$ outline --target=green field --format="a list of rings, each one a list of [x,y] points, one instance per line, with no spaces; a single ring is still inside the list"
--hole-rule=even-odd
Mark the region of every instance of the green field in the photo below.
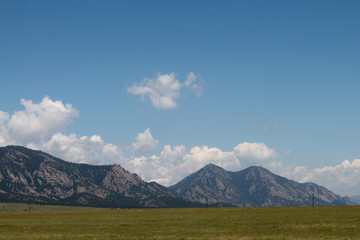
[[[27,209],[29,205],[18,205],[17,211],[8,212],[0,211],[0,239],[8,240],[15,239],[115,239],[360,239],[360,207],[323,207],[265,208],[222,208],[200,209],[134,209],[120,210],[41,206],[33,205],[30,213]],[[10,209],[9,204],[0,203],[0,207]]]

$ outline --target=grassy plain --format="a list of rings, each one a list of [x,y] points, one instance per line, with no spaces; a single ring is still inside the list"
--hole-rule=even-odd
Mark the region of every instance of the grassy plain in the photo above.
[[[56,205],[47,205],[31,204],[11,203],[0,202],[0,213],[3,212],[32,212],[53,211],[65,211],[84,210],[88,210],[95,209],[97,208],[83,207],[68,206]]]
[[[35,210],[35,205],[31,211],[0,212],[0,239],[13,240],[17,239],[21,240],[66,239],[92,239],[189,239],[280,239],[360,239],[360,207],[335,207],[253,208],[220,208],[198,209],[133,209],[121,210],[78,208],[57,208],[47,207],[46,211]]]

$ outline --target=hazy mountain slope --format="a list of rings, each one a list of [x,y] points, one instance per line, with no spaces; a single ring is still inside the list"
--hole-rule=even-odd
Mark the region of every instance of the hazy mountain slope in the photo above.
[[[360,195],[354,195],[356,196],[352,196],[350,197],[352,201],[357,202],[355,203],[360,204]]]

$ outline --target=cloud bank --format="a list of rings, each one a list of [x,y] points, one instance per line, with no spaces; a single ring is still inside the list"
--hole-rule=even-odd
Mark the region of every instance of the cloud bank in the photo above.
[[[345,160],[334,166],[325,166],[321,168],[312,168],[304,166],[285,166],[278,158],[283,155],[265,144],[260,142],[245,142],[237,144],[231,151],[224,151],[218,147],[197,146],[187,149],[184,145],[174,146],[165,144],[157,155],[155,151],[160,142],[154,138],[149,128],[138,134],[133,143],[128,146],[122,147],[109,143],[104,142],[100,135],[84,136],[78,136],[74,134],[65,135],[61,132],[79,115],[79,111],[70,104],[64,104],[60,101],[53,101],[47,96],[39,103],[34,103],[30,100],[22,99],[20,103],[25,108],[21,111],[16,111],[12,114],[0,110],[0,146],[13,145],[22,145],[30,148],[42,150],[65,160],[78,163],[101,164],[120,164],[131,172],[135,172],[147,181],[155,181],[167,186],[171,185],[197,170],[210,163],[216,164],[230,171],[237,171],[253,165],[261,165],[276,173],[291,179],[302,182],[310,181],[325,186],[339,194],[346,195],[360,194],[360,182],[358,177],[360,173],[360,159],[354,159],[353,161]],[[188,84],[190,87],[193,81],[190,76]]]
[[[156,78],[150,79],[145,79],[139,83],[135,83],[127,89],[127,92],[136,95],[140,96],[143,102],[148,98],[153,106],[158,109],[169,110],[177,107],[178,105],[177,101],[181,94],[181,90],[185,88],[195,93],[197,97],[201,97],[203,90],[203,81],[196,76],[193,72],[190,72],[187,77],[184,83],[181,83],[176,77],[174,73],[166,74],[158,74]]]
[[[73,118],[78,117],[79,111],[74,108],[69,104],[64,105],[61,101],[53,101],[48,97],[44,97],[42,101],[38,104],[35,104],[30,100],[21,99],[21,104],[26,108],[22,111],[16,111],[11,116],[7,113],[0,111],[0,122],[1,126],[0,129],[2,137],[0,141],[10,144],[15,144],[27,145],[31,143],[41,143],[47,140],[56,133],[61,132],[71,122]]]
[[[325,166],[321,168],[313,168],[301,166],[291,168],[287,167],[282,168],[280,172],[283,176],[294,179],[301,182],[314,182],[320,185],[326,186],[328,188],[334,191],[338,194],[351,196],[352,195],[359,195],[360,191],[360,183],[359,179],[360,171],[360,159],[356,159],[352,161],[345,160],[339,164],[334,166]]]

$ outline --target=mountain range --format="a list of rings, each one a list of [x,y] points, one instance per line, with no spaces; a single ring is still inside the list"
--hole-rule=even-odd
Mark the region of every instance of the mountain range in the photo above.
[[[279,176],[262,167],[251,167],[238,172],[229,172],[215,165],[211,164],[190,175],[178,183],[168,188],[154,182],[146,182],[137,175],[126,170],[118,164],[98,166],[84,164],[70,163],[52,156],[46,153],[19,146],[0,147],[0,201],[90,206],[101,207],[144,208],[173,207],[202,207],[207,204],[211,206],[302,206],[311,205],[314,198],[316,205],[356,205],[349,198],[339,196],[325,188],[312,183],[299,183]]]
[[[167,188],[154,182],[148,183],[142,180],[138,175],[130,173],[119,165],[97,166],[67,162],[40,151],[36,151],[18,146],[10,146],[0,148],[0,196],[1,201],[24,202],[29,202],[53,204],[76,205],[103,207],[121,207],[125,208],[146,207],[189,207],[198,206],[199,204],[186,201],[178,197]]]

